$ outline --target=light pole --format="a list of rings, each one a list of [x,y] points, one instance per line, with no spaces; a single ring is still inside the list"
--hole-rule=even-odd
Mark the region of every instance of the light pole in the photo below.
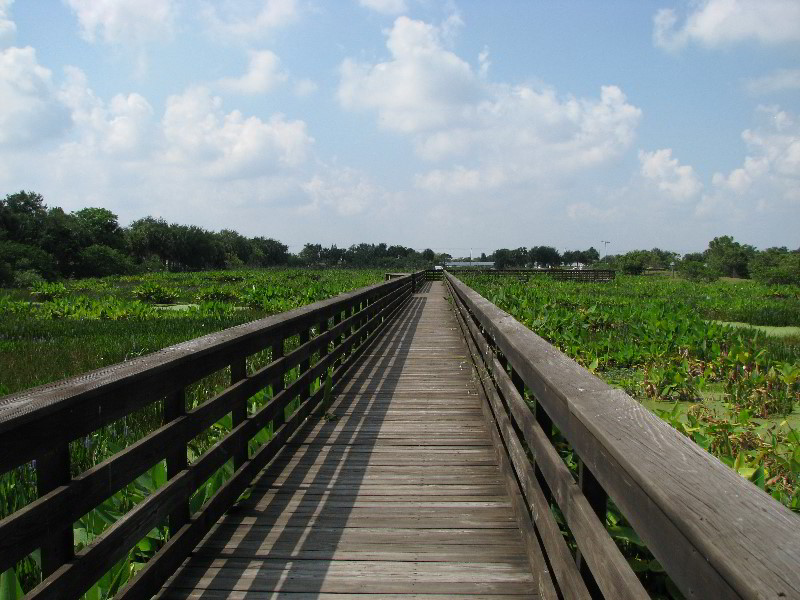
[[[604,256],[607,256],[607,245],[611,242],[609,241],[601,240],[601,244],[602,242],[605,246],[604,247]]]

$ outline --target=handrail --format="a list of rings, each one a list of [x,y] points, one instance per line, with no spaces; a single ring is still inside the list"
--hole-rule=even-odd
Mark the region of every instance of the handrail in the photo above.
[[[592,572],[586,579],[608,598],[641,597],[643,590],[628,586],[631,574],[620,570],[619,556],[608,552],[610,538],[597,535],[605,520],[606,494],[611,498],[687,598],[800,598],[800,518],[664,422],[623,392],[606,384],[449,273],[445,276],[470,346],[485,370],[484,385],[530,512],[547,548],[548,534],[549,499],[555,499],[579,546],[579,569]],[[576,484],[550,442],[554,425],[579,457],[580,481]],[[554,575],[562,589],[574,584],[569,566],[559,560],[564,552],[551,540]],[[522,396],[526,388],[537,401],[533,414]],[[533,453],[533,463],[526,458],[524,445]]]
[[[614,280],[616,276],[616,271],[612,269],[523,269],[493,269],[462,267],[448,269],[448,272],[456,275],[465,273],[503,277],[514,276],[518,277],[545,276],[558,281],[603,282],[609,282]]]
[[[168,521],[171,538],[118,596],[134,598],[151,596],[308,417],[319,412],[325,392],[325,384],[312,393],[312,382],[329,377],[335,386],[369,341],[373,340],[412,295],[425,273],[418,272],[283,313],[191,340],[139,358],[0,399],[0,474],[35,459],[39,498],[0,521],[0,574],[40,547],[44,580],[26,598],[71,598],[82,594],[155,527]],[[70,475],[69,443],[148,405],[164,400],[163,426],[75,478]],[[79,552],[74,554],[72,524],[165,458],[168,480]],[[185,387],[229,366],[231,386],[193,409],[186,410]],[[190,465],[187,461],[187,443],[230,412],[233,429]],[[231,458],[235,473],[197,513],[189,514],[189,498],[200,486]],[[256,412],[248,416],[247,399],[271,385],[273,398]],[[271,362],[253,373],[247,373],[246,357],[271,348]],[[273,427],[273,437],[250,456],[248,442],[265,427]],[[285,407],[299,397],[299,408],[285,419]],[[299,345],[285,354],[287,338],[299,337]],[[298,377],[287,384],[284,375],[297,367]]]

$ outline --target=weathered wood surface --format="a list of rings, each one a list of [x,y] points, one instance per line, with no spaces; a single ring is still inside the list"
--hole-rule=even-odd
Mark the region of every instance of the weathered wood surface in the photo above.
[[[448,281],[498,350],[538,401],[536,419],[551,420],[677,584],[688,598],[800,598],[800,518],[640,405],[622,391],[607,385],[513,318],[450,275]],[[577,511],[574,493],[558,481],[571,484],[571,478],[553,468],[560,464],[546,455],[546,430],[540,434],[530,421],[520,417],[518,424],[529,441],[537,468],[541,469],[570,524],[587,523],[590,510]],[[596,551],[594,558],[605,558]],[[539,405],[547,412],[540,415]],[[586,552],[587,563],[593,557]]]
[[[311,424],[288,443],[253,483],[250,496],[221,519],[164,587],[160,598],[260,598],[264,597],[337,598],[371,595],[384,598],[538,597],[538,578],[532,573],[476,389],[472,365],[441,282],[426,282],[382,337],[369,348],[337,394],[326,419]]]

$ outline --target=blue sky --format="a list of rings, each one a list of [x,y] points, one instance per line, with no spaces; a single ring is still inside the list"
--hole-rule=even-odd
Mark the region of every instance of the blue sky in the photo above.
[[[341,245],[383,241],[463,255],[505,247],[553,245],[560,249],[607,245],[610,253],[657,246],[682,252],[702,250],[714,236],[727,234],[758,247],[800,246],[800,2],[789,0],[611,1],[551,1],[315,0],[0,0],[0,195],[27,188],[44,194],[47,204],[71,210],[100,205],[117,213],[123,225],[142,216],[278,238],[297,252],[306,241]]]

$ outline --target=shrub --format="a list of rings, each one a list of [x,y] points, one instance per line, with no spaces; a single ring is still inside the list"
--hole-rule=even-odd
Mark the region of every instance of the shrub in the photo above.
[[[3,262],[7,264],[12,271],[34,271],[45,279],[53,278],[55,274],[55,263],[53,256],[37,247],[25,244],[4,240],[0,240],[0,254],[3,258]]]
[[[31,269],[29,270],[19,271],[14,273],[13,278],[13,286],[19,288],[31,288],[45,282],[44,278],[35,270]]]
[[[678,270],[687,280],[696,281],[710,282],[717,280],[717,275],[708,267],[703,262],[691,260],[685,260],[678,264]]]
[[[149,283],[149,282],[133,289],[133,293],[134,297],[144,302],[164,304],[174,303],[178,299],[178,294],[177,290],[171,289],[156,283]]]
[[[49,301],[69,295],[67,289],[62,283],[55,283],[39,282],[30,287],[32,295],[36,300],[43,301]]]
[[[760,283],[771,284],[787,284],[800,285],[800,252],[782,252],[776,249],[771,249],[757,255],[751,260],[749,266],[752,278]]]
[[[75,270],[76,275],[80,277],[102,277],[112,275],[122,275],[131,273],[135,271],[135,266],[130,258],[118,250],[102,244],[95,244],[81,250]]]
[[[240,300],[240,295],[238,291],[230,287],[214,286],[200,291],[197,295],[197,300],[200,302],[235,302]]]

